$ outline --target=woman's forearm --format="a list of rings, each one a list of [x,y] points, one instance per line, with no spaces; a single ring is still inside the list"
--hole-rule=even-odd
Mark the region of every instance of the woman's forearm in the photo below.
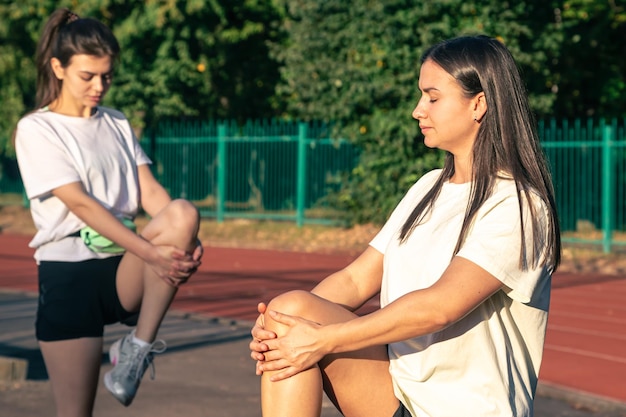
[[[53,194],[63,202],[71,212],[96,231],[125,249],[144,260],[148,260],[154,255],[154,247],[140,236],[130,230],[126,227],[102,205],[97,201],[85,193],[80,183],[71,183],[53,190]]]
[[[370,346],[392,343],[439,331],[460,320],[495,293],[503,288],[502,282],[478,265],[457,255],[452,261],[442,276],[430,287],[408,293],[376,312],[342,323],[330,325],[324,328],[329,340],[329,348],[332,353],[351,351]]]
[[[328,342],[328,353],[339,353],[353,351],[372,346],[383,345],[408,339],[439,331],[451,324],[445,315],[438,313],[437,303],[430,300],[426,289],[407,294],[384,308],[349,321],[330,325],[324,327],[324,336]]]
[[[360,256],[343,269],[332,274],[318,284],[312,291],[314,294],[343,306],[352,311],[356,310],[380,291],[382,275],[382,254],[369,246]]]
[[[138,167],[139,181],[141,193],[141,205],[144,211],[150,216],[154,218],[157,214],[171,202],[171,198],[165,189],[153,176],[148,165],[142,165]]]

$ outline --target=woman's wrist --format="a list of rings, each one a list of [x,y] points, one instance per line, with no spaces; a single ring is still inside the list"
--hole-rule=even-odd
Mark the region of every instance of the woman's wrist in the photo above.
[[[136,235],[140,238],[141,242],[138,246],[136,251],[130,251],[137,256],[145,262],[151,264],[155,263],[158,259],[158,253],[155,246],[149,241],[140,235]]]
[[[324,356],[329,354],[340,353],[339,346],[339,339],[340,335],[338,331],[338,324],[331,324],[320,327],[321,335],[320,339],[322,343],[322,348],[321,350],[324,354]]]
[[[323,332],[325,346],[324,349],[327,349],[329,354],[338,354],[358,350],[371,345],[370,343],[367,343],[367,337],[362,330],[359,329],[358,319],[353,319],[346,322],[341,322],[328,325],[323,327],[324,334]]]

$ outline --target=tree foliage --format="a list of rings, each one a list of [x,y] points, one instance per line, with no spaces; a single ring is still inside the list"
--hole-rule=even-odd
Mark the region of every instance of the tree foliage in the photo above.
[[[113,26],[124,50],[115,89],[111,93],[111,100],[133,117],[135,124],[159,120],[165,117],[223,118],[246,119],[272,116],[275,112],[272,100],[275,83],[278,79],[277,64],[268,58],[267,40],[280,41],[280,33],[275,30],[280,17],[274,7],[268,1],[234,0],[171,0],[138,2],[139,6],[130,10],[114,10],[118,23]]]
[[[7,149],[12,132],[18,119],[34,105],[35,89],[34,81],[36,76],[33,58],[40,22],[47,14],[44,7],[36,7],[40,2],[29,5],[23,2],[0,3],[0,110],[2,114],[0,118],[0,149]]]
[[[0,5],[0,105],[4,116],[0,122],[0,136],[8,137],[19,117],[32,108],[35,84],[34,50],[42,27],[51,12],[59,7],[68,7],[81,16],[97,18],[112,28],[122,48],[121,58],[114,77],[114,85],[104,102],[125,112],[135,127],[139,129],[167,117],[248,119],[274,116],[278,105],[273,99],[274,86],[278,79],[278,65],[268,57],[267,41],[280,42],[281,33],[277,29],[281,17],[272,2],[260,0],[150,0],[142,1],[120,0],[63,0],[59,1],[23,0]]]
[[[420,57],[425,48],[441,40],[465,34],[484,34],[500,38],[514,54],[527,83],[531,105],[538,117],[626,117],[626,58],[626,5],[624,0],[443,0],[418,2],[403,0],[24,0],[0,4],[0,149],[9,150],[6,144],[18,118],[33,107],[35,85],[34,50],[43,23],[56,7],[69,7],[80,15],[101,19],[113,29],[122,47],[122,54],[106,104],[123,110],[138,130],[164,118],[237,119],[276,117],[331,122],[336,128],[334,136],[350,139],[362,151],[359,164],[345,181],[345,188],[333,199],[356,222],[383,221],[404,192],[420,175],[441,163],[443,153],[425,148],[411,113],[418,98],[417,82]]]
[[[485,34],[498,37],[510,48],[527,75],[531,74],[534,87],[532,99],[537,112],[548,112],[556,96],[546,85],[548,61],[557,53],[559,42],[552,6],[546,1],[505,2],[494,0],[448,0],[416,3],[408,0],[390,0],[383,2],[364,0],[344,1],[340,0],[286,1],[287,15],[284,28],[288,33],[288,45],[275,45],[271,52],[282,64],[282,81],[277,91],[287,104],[287,112],[291,117],[334,121],[338,127],[336,135],[349,138],[363,150],[360,164],[351,174],[347,184],[336,200],[349,213],[353,222],[383,221],[409,186],[426,171],[440,165],[443,154],[425,148],[411,113],[418,98],[417,80],[421,53],[429,46],[441,40],[467,34]]]
[[[560,47],[560,53],[553,69],[553,88],[559,94],[553,110],[555,115],[570,117],[626,117],[626,49],[626,0],[566,0],[559,10],[559,20],[563,33],[563,41]]]

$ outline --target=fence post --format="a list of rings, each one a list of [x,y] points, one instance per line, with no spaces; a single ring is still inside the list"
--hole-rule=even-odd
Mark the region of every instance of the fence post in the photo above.
[[[219,123],[217,129],[218,136],[217,145],[217,157],[218,161],[217,166],[217,177],[216,210],[216,216],[218,224],[224,222],[224,216],[226,196],[226,159],[226,143],[227,127],[225,123]]]
[[[603,148],[602,159],[603,171],[602,194],[602,217],[603,239],[603,249],[604,253],[610,253],[612,246],[613,216],[614,208],[614,174],[612,144],[613,146],[613,130],[611,125],[601,123]]]
[[[180,169],[181,169],[181,187],[180,196],[185,199],[188,199],[190,194],[188,189],[189,187],[189,161],[190,157],[189,152],[189,144],[186,139],[182,145],[182,161]]]
[[[296,219],[297,227],[302,227],[304,222],[306,188],[306,150],[307,124],[302,122],[298,126],[298,143],[297,166],[296,214]]]

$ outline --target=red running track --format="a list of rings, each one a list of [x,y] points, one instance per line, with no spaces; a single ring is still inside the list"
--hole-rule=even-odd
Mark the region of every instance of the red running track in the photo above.
[[[571,274],[558,272],[554,275],[551,308],[543,362],[540,375],[542,382],[626,403],[626,297],[626,277],[594,274]],[[261,250],[222,248],[206,248],[203,264],[198,272],[178,293],[173,305],[176,310],[220,317],[253,321],[256,317],[256,305],[284,291],[294,289],[311,289],[320,279],[349,263],[353,257],[346,255],[328,255]],[[0,234],[0,289],[37,292],[36,269],[26,236]],[[377,301],[373,300],[362,309],[366,311],[376,308]]]

